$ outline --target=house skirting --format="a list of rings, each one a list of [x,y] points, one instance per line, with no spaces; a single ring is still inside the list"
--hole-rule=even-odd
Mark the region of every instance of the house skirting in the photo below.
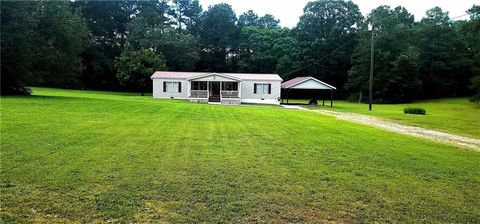
[[[224,98],[220,100],[219,104],[230,105],[239,105],[241,102],[242,101],[238,98]],[[189,102],[198,103],[208,103],[209,101],[209,100],[205,98],[203,99],[199,99],[192,98],[188,99]]]
[[[241,103],[245,103],[262,104],[271,104],[280,105],[280,101],[279,101],[276,99],[240,99]]]
[[[204,98],[206,99],[195,99],[191,98],[187,100],[190,102],[197,103],[208,103],[208,99]]]
[[[223,98],[225,99],[221,99],[221,104],[230,105],[237,105],[241,104],[241,100],[238,98]]]

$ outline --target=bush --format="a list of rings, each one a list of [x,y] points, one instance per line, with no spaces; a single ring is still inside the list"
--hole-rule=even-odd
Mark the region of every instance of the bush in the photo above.
[[[405,114],[415,114],[424,115],[426,114],[426,110],[422,108],[405,108],[404,111]]]

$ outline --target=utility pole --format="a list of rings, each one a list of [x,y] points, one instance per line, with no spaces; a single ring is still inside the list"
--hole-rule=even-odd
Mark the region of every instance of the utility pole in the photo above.
[[[373,110],[372,109],[372,100],[373,96],[372,95],[373,81],[374,63],[374,24],[375,10],[373,10],[372,15],[372,21],[371,40],[371,59],[370,68],[369,87],[369,111]]]

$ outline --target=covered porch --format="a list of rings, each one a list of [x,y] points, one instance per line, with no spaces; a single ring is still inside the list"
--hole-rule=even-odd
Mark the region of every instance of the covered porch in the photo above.
[[[189,82],[189,94],[188,99],[192,102],[207,102],[211,103],[232,104],[240,104],[241,88],[241,80],[236,78],[218,74],[207,74],[198,77],[194,77],[188,80]]]

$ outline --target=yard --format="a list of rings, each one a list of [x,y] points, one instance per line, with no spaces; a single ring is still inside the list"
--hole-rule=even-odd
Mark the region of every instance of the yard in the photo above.
[[[475,223],[480,221],[480,153],[388,132],[309,112],[254,106],[223,106],[189,103],[178,100],[157,100],[137,94],[34,88],[34,97],[1,97],[0,213],[3,222],[180,222],[184,223],[201,222],[217,223],[230,222],[349,222],[412,223],[416,222]],[[440,115],[444,103],[423,104],[429,114],[426,118],[401,119],[403,105],[396,108],[374,106],[377,115],[476,137],[480,136],[478,128],[478,109],[465,109],[465,105],[454,100],[448,100],[449,105],[455,105],[456,110]],[[335,102],[336,109],[356,112],[354,107]]]
[[[453,133],[469,137],[480,138],[480,104],[469,102],[467,98],[451,98],[448,99],[424,100],[406,104],[374,104],[372,112],[368,110],[368,104],[363,104],[353,103],[346,101],[334,101],[334,107],[330,109],[328,101],[328,106],[322,106],[312,107],[308,106],[309,109],[324,109],[345,112],[357,113],[375,116],[395,120],[408,125],[423,127],[431,129]],[[426,109],[427,116],[404,114],[403,109],[407,107],[418,107]],[[308,100],[290,100],[290,103],[308,103]]]

